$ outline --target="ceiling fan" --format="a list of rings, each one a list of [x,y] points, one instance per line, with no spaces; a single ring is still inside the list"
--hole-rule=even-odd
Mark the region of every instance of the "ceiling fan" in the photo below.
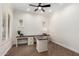
[[[34,10],[35,12],[40,9],[40,10],[44,12],[46,11],[42,8],[50,7],[51,5],[50,4],[44,5],[41,4],[43,3],[38,3],[38,5],[29,4],[29,6],[38,7]]]

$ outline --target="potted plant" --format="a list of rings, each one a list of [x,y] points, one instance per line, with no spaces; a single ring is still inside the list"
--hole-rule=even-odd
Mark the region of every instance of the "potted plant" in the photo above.
[[[22,34],[20,30],[17,31],[18,35],[23,36],[23,32]]]

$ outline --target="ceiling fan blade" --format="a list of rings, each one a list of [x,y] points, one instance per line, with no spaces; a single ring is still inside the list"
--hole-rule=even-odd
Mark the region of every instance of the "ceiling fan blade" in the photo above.
[[[43,7],[50,7],[52,5],[49,4],[47,5],[40,6]]]
[[[38,8],[34,10],[35,11],[39,10],[38,9]]]
[[[38,7],[38,6],[30,4],[28,5],[31,6]]]
[[[44,12],[46,11],[42,8],[41,10]]]

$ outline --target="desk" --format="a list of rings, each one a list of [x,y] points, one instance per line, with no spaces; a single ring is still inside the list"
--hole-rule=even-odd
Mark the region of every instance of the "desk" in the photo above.
[[[18,40],[20,40],[27,39],[28,43],[29,46],[31,42],[33,45],[33,41],[32,43],[34,36],[35,35],[27,35],[25,36],[16,36],[16,47],[18,47]]]
[[[18,47],[18,39],[27,39],[28,40],[28,44],[29,46],[31,42],[33,45],[34,39],[32,39],[38,36],[46,36],[44,35],[26,35],[24,36],[16,36],[16,47]],[[32,43],[32,41],[33,41],[33,42]]]
[[[39,53],[41,52],[48,51],[48,36],[38,36],[36,37],[35,37],[37,44],[36,43],[36,48]]]

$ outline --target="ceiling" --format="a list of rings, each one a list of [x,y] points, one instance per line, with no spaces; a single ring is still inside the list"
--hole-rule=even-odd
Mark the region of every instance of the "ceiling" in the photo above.
[[[40,13],[45,14],[49,14],[59,10],[69,5],[69,3],[42,3],[43,5],[46,4],[51,4],[51,7],[44,8],[45,12],[41,12],[39,9],[37,12],[34,12],[34,11],[36,7],[29,6],[29,4],[38,5],[38,3],[13,3],[11,4],[14,11],[15,12],[16,11],[27,12],[34,13],[38,13],[39,14]]]

